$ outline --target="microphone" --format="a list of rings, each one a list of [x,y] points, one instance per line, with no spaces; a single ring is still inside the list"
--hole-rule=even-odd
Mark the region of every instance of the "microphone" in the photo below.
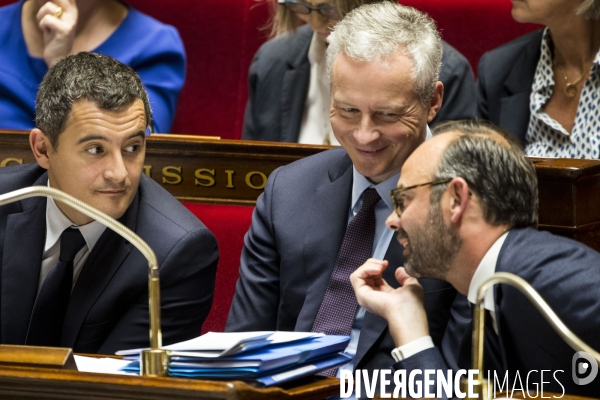
[[[477,301],[474,308],[473,333],[472,367],[478,370],[478,378],[475,382],[473,389],[473,394],[478,395],[477,399],[490,399],[488,391],[488,382],[484,377],[483,359],[484,349],[485,316],[484,301],[484,296],[486,291],[493,286],[497,284],[506,284],[519,290],[536,308],[564,341],[572,348],[577,351],[583,351],[589,353],[600,364],[600,354],[583,341],[569,329],[535,289],[526,281],[517,275],[505,272],[498,272],[493,275],[484,281],[478,289],[477,296]],[[464,379],[461,382],[461,388],[466,394],[468,386],[468,380]]]
[[[162,339],[160,323],[160,287],[158,262],[152,249],[139,236],[116,220],[102,212],[59,190],[45,186],[31,186],[0,195],[0,206],[28,198],[41,196],[48,197],[65,204],[79,212],[98,221],[124,238],[137,248],[148,261],[149,271],[148,281],[149,291],[150,335],[150,349],[142,351],[141,358],[140,374],[147,376],[166,376],[168,358],[169,354],[167,350],[162,349]]]

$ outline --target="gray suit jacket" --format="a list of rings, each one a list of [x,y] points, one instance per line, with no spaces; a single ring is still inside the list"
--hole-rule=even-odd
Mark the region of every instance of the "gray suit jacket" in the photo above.
[[[167,192],[143,174],[138,192],[131,205],[119,221],[144,239],[155,252],[160,267],[162,330],[164,345],[198,336],[203,322],[211,307],[218,254],[216,239],[200,221]],[[63,327],[61,346],[73,348],[75,352],[112,354],[117,350],[149,346],[148,263],[139,250],[107,228],[96,244],[81,272],[72,293]],[[31,314],[37,293],[45,235],[46,197],[34,197],[0,207],[0,344],[24,344]],[[2,193],[34,185],[47,185],[47,172],[35,164],[0,168],[0,187]]]
[[[308,53],[312,32],[309,26],[302,26],[294,33],[286,34],[268,41],[256,53],[249,72],[249,98],[246,109],[242,139],[289,142],[298,142],[301,124],[309,85],[310,71]],[[445,89],[443,106],[431,124],[449,120],[475,117],[476,95],[473,73],[466,58],[450,45],[443,41],[443,56],[440,77]]]
[[[521,277],[533,286],[570,329],[596,351],[600,350],[600,298],[598,290],[600,286],[600,254],[578,242],[548,233],[529,228],[511,230],[501,250],[496,267],[496,272],[509,272]],[[496,285],[494,289],[498,330],[497,336],[489,323],[486,328],[484,364],[486,370],[496,371],[501,380],[507,370],[511,389],[518,371],[524,386],[529,371],[539,371],[530,376],[529,384],[540,384],[540,370],[553,370],[544,376],[544,391],[597,397],[600,392],[600,376],[586,386],[576,385],[572,378],[573,357],[575,353],[558,335],[529,301],[518,290],[506,285]],[[445,369],[449,367],[436,349],[430,349],[396,364],[396,368],[415,369]],[[471,332],[469,328],[460,344],[459,368],[471,368]],[[556,374],[559,384],[551,373],[562,370]]]
[[[512,132],[524,145],[530,117],[530,95],[536,68],[539,59],[542,34],[542,29],[526,35],[484,54],[480,60],[478,68],[477,93],[478,100],[477,113],[479,118],[488,120]]]
[[[350,205],[352,181],[352,163],[346,152],[340,147],[301,160],[278,169],[271,174],[264,192],[258,199],[250,228],[246,236],[241,258],[240,276],[226,327],[227,331],[273,330],[310,331],[322,301],[345,233]],[[395,347],[384,319],[367,312],[363,322],[355,360],[355,368],[372,370],[392,367],[393,361],[390,352]],[[436,344],[442,344],[448,321],[452,322],[451,307],[457,296],[456,291],[446,282],[429,279],[421,280],[426,292],[426,307],[432,336]],[[394,269],[403,264],[402,248],[394,236],[386,253],[390,266],[385,272],[385,279],[394,287],[399,286],[394,277]]]

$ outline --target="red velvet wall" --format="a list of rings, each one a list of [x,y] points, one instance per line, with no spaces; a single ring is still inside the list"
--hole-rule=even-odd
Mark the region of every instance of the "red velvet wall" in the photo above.
[[[426,12],[436,21],[441,32],[442,38],[460,51],[469,61],[476,74],[479,59],[483,53],[540,27],[533,24],[522,24],[513,20],[511,14],[512,5],[510,0],[399,0],[401,4],[408,5]]]
[[[241,135],[244,111],[247,98],[247,84],[248,68],[257,49],[266,39],[266,33],[258,29],[266,23],[268,16],[268,5],[251,0],[127,0],[130,4],[139,10],[175,27],[179,30],[187,52],[187,72],[186,83],[182,91],[172,132],[179,133],[220,136],[227,139],[239,139]]]
[[[179,133],[221,136],[230,139],[240,139],[244,112],[247,97],[247,74],[253,55],[266,38],[265,32],[258,29],[267,22],[268,6],[264,2],[255,0],[127,0],[130,4],[141,11],[178,28],[186,48],[188,59],[188,71],[185,85],[182,92],[172,132]],[[535,28],[531,25],[515,23],[510,14],[511,4],[509,0],[399,0],[404,4],[414,6],[429,13],[438,23],[444,39],[454,46],[468,58],[476,72],[478,58],[486,51],[496,47]],[[15,0],[0,0],[0,5],[8,4]]]

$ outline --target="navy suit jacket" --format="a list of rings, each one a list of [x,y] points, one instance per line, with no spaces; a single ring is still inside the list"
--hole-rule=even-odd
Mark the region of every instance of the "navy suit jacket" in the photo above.
[[[218,254],[216,239],[200,221],[167,192],[143,174],[138,192],[129,208],[119,221],[144,239],[156,254],[160,268],[162,333],[164,345],[198,336],[203,322],[211,307]],[[79,276],[71,296],[63,327],[61,346],[73,348],[75,352],[112,354],[117,350],[149,346],[148,275],[148,263],[139,251],[111,230],[106,229],[92,250]],[[0,207],[0,344],[24,344],[32,309],[37,295],[45,236],[46,214],[46,197],[34,197]],[[0,187],[2,193],[34,185],[47,185],[47,173],[35,164],[0,168]]]
[[[477,113],[478,117],[492,122],[511,132],[524,144],[530,117],[530,95],[534,77],[541,50],[542,29],[516,39],[498,48],[486,53],[481,57],[478,68],[477,93],[478,100]]]
[[[313,33],[309,26],[301,26],[296,32],[283,35],[268,41],[256,53],[249,72],[249,97],[245,115],[242,139],[289,142],[298,142],[304,109],[309,86],[310,72],[310,64],[308,58],[308,52]],[[450,45],[443,41],[443,53],[440,77],[445,89],[443,105],[431,124],[455,119],[474,118],[476,111],[476,94],[473,74],[467,59]]]
[[[228,331],[276,330],[297,331],[310,331],[324,296],[347,226],[353,176],[351,160],[343,148],[336,148],[303,159],[278,169],[271,174],[263,194],[259,197],[241,256],[240,276],[226,327]],[[389,369],[394,362],[390,352],[395,347],[387,328],[387,320],[367,312],[362,325],[354,366],[358,369]],[[458,294],[447,282],[425,278],[422,283],[426,293],[425,305],[433,338],[436,344],[451,340],[450,335],[444,336],[448,322],[452,322],[451,307]],[[394,277],[394,270],[403,264],[402,247],[394,236],[384,257],[389,261],[389,267],[384,274],[386,280],[394,287],[399,287]]]
[[[598,352],[600,348],[600,254],[580,243],[566,238],[528,228],[511,230],[500,252],[495,272],[508,272],[519,276],[532,285],[558,315],[568,328]],[[540,370],[553,370],[544,375],[544,391],[597,397],[600,392],[600,376],[587,386],[576,385],[572,378],[572,360],[575,353],[558,335],[529,301],[518,290],[506,285],[494,285],[498,334],[494,334],[490,323],[486,327],[486,336],[484,362],[486,370],[495,370],[499,376],[504,377],[504,371],[508,371],[511,389],[518,370],[522,382],[525,387],[528,371],[538,371],[530,376],[530,383],[540,384]],[[417,369],[448,369],[437,349],[430,349],[396,364],[396,368]],[[471,334],[468,330],[460,347],[459,368],[471,368]],[[555,373],[560,385],[551,374],[558,370],[565,371]]]

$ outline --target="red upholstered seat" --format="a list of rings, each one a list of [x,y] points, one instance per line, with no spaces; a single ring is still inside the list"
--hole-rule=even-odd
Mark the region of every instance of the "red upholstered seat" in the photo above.
[[[214,331],[223,331],[229,310],[235,291],[235,284],[239,276],[238,272],[240,261],[240,256],[243,245],[243,238],[250,225],[252,212],[255,207],[247,206],[217,205],[190,203],[182,203],[211,230],[216,237],[219,245],[220,259],[218,264],[214,302],[208,317],[203,326],[203,332]]]

